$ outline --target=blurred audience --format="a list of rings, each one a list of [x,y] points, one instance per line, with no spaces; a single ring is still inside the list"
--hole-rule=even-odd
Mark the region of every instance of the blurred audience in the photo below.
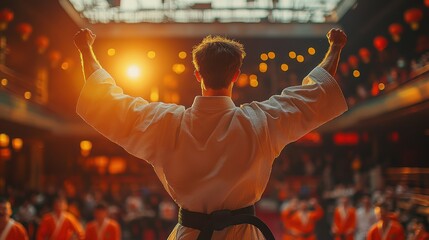
[[[284,239],[307,240],[316,240],[316,236],[315,229],[317,221],[323,217],[323,209],[318,203],[316,199],[305,200],[303,199],[298,201],[294,200],[288,207],[283,210],[281,214],[285,229],[287,233],[284,235]]]
[[[376,219],[373,207],[372,208],[371,200],[369,195],[364,195],[360,200],[360,205],[357,210],[356,217],[356,227],[355,240],[365,240],[368,232],[371,227],[376,221]]]
[[[121,229],[118,223],[114,220],[108,217],[108,207],[105,203],[100,203],[96,205],[94,212],[94,221],[89,222],[86,226],[85,236],[85,240],[121,240]]]
[[[12,213],[12,209],[11,204],[8,200],[4,198],[0,198],[0,239],[3,240],[28,240],[28,236],[26,231],[24,227],[19,223],[11,218]]]
[[[71,239],[74,234],[78,239],[84,240],[84,232],[82,227],[80,223],[71,213],[67,212],[68,206],[66,199],[60,196],[56,196],[53,202],[53,211],[49,213],[44,214],[40,223],[37,233],[37,240],[67,240]]]
[[[335,208],[332,226],[332,232],[335,240],[354,240],[354,236],[356,229],[356,223],[357,219],[356,214],[356,209],[351,205],[348,197],[342,197],[338,199],[338,206]]]
[[[370,229],[367,235],[367,240],[382,240],[386,239],[397,240],[405,240],[405,234],[404,230],[402,226],[396,219],[397,218],[392,218],[391,212],[390,214],[389,210],[389,205],[384,202],[379,202],[374,209],[377,221]]]

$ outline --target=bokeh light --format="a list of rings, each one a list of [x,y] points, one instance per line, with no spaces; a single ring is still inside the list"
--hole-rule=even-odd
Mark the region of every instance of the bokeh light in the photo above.
[[[360,77],[360,71],[358,70],[354,70],[353,72],[353,76],[356,78]]]
[[[155,102],[159,101],[159,89],[157,87],[153,87],[151,90],[150,96],[150,100],[153,102]]]
[[[154,51],[150,51],[147,53],[147,57],[150,59],[154,59],[156,56],[156,52]]]
[[[259,70],[261,73],[265,73],[268,69],[268,65],[264,62],[263,62],[259,64]]]
[[[24,94],[24,98],[28,100],[31,99],[32,95],[33,94],[29,91],[26,91]]]
[[[173,72],[175,72],[177,74],[182,74],[186,69],[185,65],[183,64],[176,63],[178,64],[173,64],[172,68]]]
[[[252,87],[257,87],[259,84],[257,77],[257,75],[253,74],[249,76],[249,85]]]
[[[246,87],[249,83],[249,78],[247,74],[240,74],[240,75],[236,83],[237,86],[240,87]]]
[[[1,133],[0,136],[0,147],[7,147],[9,144],[10,139],[8,135],[4,133]]]
[[[107,51],[108,56],[114,56],[116,54],[116,50],[113,48],[109,48]]]
[[[258,80],[256,79],[250,79],[250,83],[249,83],[251,87],[252,87],[256,88],[259,84]]]
[[[180,53],[179,51],[178,57],[181,59],[185,59],[187,57],[187,53],[185,51],[181,51]]]
[[[282,65],[281,63],[281,70],[285,72],[288,71],[289,67],[287,64],[283,63]]]
[[[61,69],[66,70],[70,69],[69,68],[69,63],[67,62],[63,62],[61,65]]]

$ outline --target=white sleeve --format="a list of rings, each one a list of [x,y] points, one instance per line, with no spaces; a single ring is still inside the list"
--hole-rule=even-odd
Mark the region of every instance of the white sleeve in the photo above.
[[[158,103],[151,103],[139,97],[132,97],[124,94],[122,89],[116,85],[114,80],[109,73],[102,69],[98,69],[87,80],[82,90],[77,103],[76,111],[85,121],[103,135],[112,141],[120,145],[126,150],[132,154],[151,163],[158,144],[162,139],[164,131],[163,125],[167,124],[168,119],[165,115],[172,116],[172,114],[165,114],[177,110],[180,106],[170,104]],[[165,128],[167,131],[172,129]]]
[[[254,126],[260,134],[261,142],[269,146],[269,152],[273,155],[270,157],[277,157],[286,144],[297,140],[307,133],[334,118],[345,112],[348,108],[342,92],[335,79],[324,69],[320,67],[315,67],[304,79],[302,85],[285,88],[280,95],[274,95],[267,100],[262,102],[254,102],[242,106],[252,119]]]

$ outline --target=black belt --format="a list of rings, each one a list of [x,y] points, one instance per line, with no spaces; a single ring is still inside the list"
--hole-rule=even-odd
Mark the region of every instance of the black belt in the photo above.
[[[210,214],[207,214],[189,211],[180,207],[179,211],[178,222],[183,226],[195,229],[200,230],[200,233],[197,240],[210,240],[212,236],[214,231],[220,231],[227,227],[242,224],[250,224],[256,226],[261,232],[267,240],[273,240],[275,239],[273,235],[268,226],[255,216],[255,210],[253,205],[247,207],[235,210],[221,210],[215,211]]]

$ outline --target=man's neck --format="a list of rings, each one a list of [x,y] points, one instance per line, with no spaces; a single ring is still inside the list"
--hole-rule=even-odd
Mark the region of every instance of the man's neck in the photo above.
[[[61,216],[64,211],[54,211],[54,215],[58,218],[61,217]]]
[[[102,218],[104,219],[97,219],[96,221],[99,226],[102,226],[105,220],[107,220],[107,218]]]
[[[390,222],[390,220],[388,219],[385,219],[381,220],[381,222],[383,231],[385,231],[387,228]]]
[[[232,92],[233,84],[231,83],[228,87],[224,88],[218,89],[207,88],[202,81],[201,86],[202,92],[202,96],[225,96],[232,97]]]
[[[218,89],[220,90],[212,89],[205,89],[207,90],[202,90],[202,96],[226,96],[231,97],[231,92],[228,91],[228,89]]]

